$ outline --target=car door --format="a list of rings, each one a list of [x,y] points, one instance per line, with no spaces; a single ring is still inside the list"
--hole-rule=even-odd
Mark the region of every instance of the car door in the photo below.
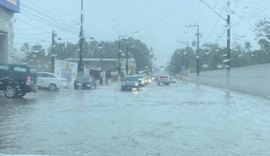
[[[43,73],[38,73],[37,76],[37,86],[40,87],[45,87],[44,82],[45,84],[44,80],[45,82],[44,77],[45,79],[45,74]]]
[[[52,84],[55,84],[55,76],[51,74],[47,73],[44,73],[43,81],[44,87],[49,87],[51,83]]]

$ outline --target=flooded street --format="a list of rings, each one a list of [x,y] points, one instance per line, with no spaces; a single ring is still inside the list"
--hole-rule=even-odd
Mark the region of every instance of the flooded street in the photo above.
[[[224,91],[203,86],[197,88],[195,84],[176,83],[169,86],[159,86],[152,84],[143,88],[138,92],[120,92],[120,84],[112,84],[89,91],[73,90],[57,93],[46,91],[40,91],[36,96],[28,95],[21,99],[10,99],[0,96],[0,154],[15,155],[62,155],[125,156],[129,155],[152,156],[177,156],[181,155],[198,156],[206,155],[219,156],[237,156],[270,155],[270,101],[265,99],[237,93],[232,93],[232,98],[226,101]]]

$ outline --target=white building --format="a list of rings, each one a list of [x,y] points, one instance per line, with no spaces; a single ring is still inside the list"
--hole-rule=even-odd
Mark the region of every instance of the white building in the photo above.
[[[19,11],[19,7],[20,5],[19,0],[0,0],[0,63],[12,63],[12,59],[8,59],[11,58],[9,57],[14,55],[13,46],[14,35],[13,30],[13,23],[14,23],[13,19],[14,13],[20,12]]]

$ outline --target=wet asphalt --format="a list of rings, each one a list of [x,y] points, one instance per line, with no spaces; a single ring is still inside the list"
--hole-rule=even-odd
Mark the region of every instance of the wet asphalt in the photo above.
[[[124,92],[120,91],[120,84],[112,84],[101,86],[94,90],[63,90],[56,92],[41,90],[36,94],[29,94],[21,99],[8,99],[1,95],[0,100],[0,154],[11,155],[79,155],[102,156],[177,156],[181,155],[198,156],[237,156],[270,155],[270,100],[239,93],[232,93],[231,99],[226,99],[224,90],[202,86],[198,87],[194,84],[179,82],[168,86],[158,86],[154,84],[144,87],[138,91]]]

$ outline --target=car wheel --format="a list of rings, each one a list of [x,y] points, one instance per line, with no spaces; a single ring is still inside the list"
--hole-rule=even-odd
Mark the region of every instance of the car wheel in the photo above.
[[[17,94],[16,89],[14,85],[7,85],[6,88],[5,92],[5,96],[8,98],[14,98],[16,95]]]
[[[21,86],[17,86],[17,90],[16,97],[20,98],[26,95],[27,94],[23,91]]]
[[[15,95],[20,98],[26,95],[26,93],[21,93],[19,94]]]
[[[57,86],[54,84],[50,84],[49,86],[49,90],[52,91],[56,91],[57,90]]]

